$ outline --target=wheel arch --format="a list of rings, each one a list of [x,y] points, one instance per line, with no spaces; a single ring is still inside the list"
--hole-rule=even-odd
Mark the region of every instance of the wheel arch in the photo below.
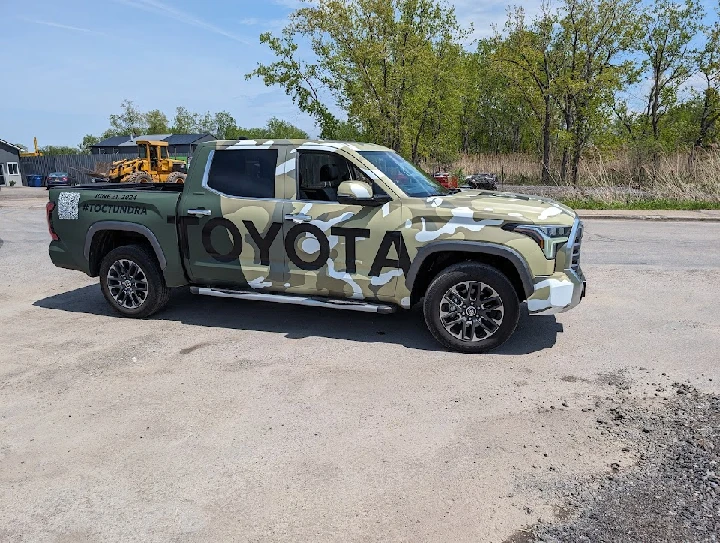
[[[89,266],[90,276],[96,276],[99,272],[100,264],[105,255],[118,246],[135,243],[145,244],[152,250],[163,274],[167,266],[167,261],[163,251],[156,237],[150,229],[142,225],[118,221],[100,221],[92,225],[86,234],[84,249],[84,256]]]
[[[530,297],[534,291],[533,277],[527,262],[520,253],[510,247],[490,243],[467,241],[449,241],[436,242],[420,248],[406,275],[406,285],[411,294],[411,304],[418,302],[422,297],[433,279],[441,271],[451,265],[464,261],[475,261],[493,266],[505,274],[514,286],[520,300],[523,301]]]

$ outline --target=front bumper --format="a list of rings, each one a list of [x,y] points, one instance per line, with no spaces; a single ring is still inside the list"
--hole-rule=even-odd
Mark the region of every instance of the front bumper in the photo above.
[[[586,282],[582,272],[578,267],[577,271],[572,269],[565,270],[544,278],[535,284],[535,291],[527,301],[529,312],[533,314],[553,314],[567,311],[577,306],[585,295],[586,289]]]
[[[578,305],[586,293],[586,283],[584,275],[580,267],[580,252],[583,233],[583,226],[581,221],[576,218],[567,243],[556,255],[556,271],[550,276],[537,278],[534,286],[535,291],[528,299],[528,308],[531,314],[551,314],[567,311]]]

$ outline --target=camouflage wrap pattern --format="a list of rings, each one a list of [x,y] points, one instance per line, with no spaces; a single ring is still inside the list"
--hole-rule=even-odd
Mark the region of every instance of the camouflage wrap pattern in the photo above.
[[[245,259],[245,249],[237,262],[246,286],[301,295],[311,293],[321,295],[392,302],[409,308],[411,294],[405,283],[402,267],[383,267],[374,275],[370,273],[387,232],[399,232],[411,263],[420,248],[435,241],[456,240],[480,241],[509,247],[522,254],[539,285],[555,272],[555,262],[547,259],[535,241],[524,235],[498,228],[508,222],[571,226],[576,216],[571,209],[543,198],[487,191],[465,191],[459,194],[426,198],[410,198],[379,170],[361,156],[358,151],[387,151],[385,147],[369,144],[320,141],[273,140],[269,141],[241,140],[209,143],[215,150],[253,148],[279,149],[275,185],[278,200],[271,202],[248,201],[237,198],[219,198],[221,216],[237,222],[236,216],[241,209],[244,220],[250,219],[261,233],[267,232],[272,222],[282,222],[282,230],[274,240],[271,249],[285,265],[274,268],[259,265],[256,246]],[[350,160],[394,199],[380,207],[373,207],[326,202],[297,200],[297,153],[304,150],[331,152]],[[320,254],[325,242],[309,231],[292,238],[292,250],[302,262],[314,262],[318,256],[328,256],[319,270],[303,270],[285,257],[283,243],[295,224],[284,219],[284,215],[309,215],[311,219],[308,224],[318,229],[327,240],[328,255]],[[335,233],[338,228],[352,231],[370,230],[369,237],[354,237],[355,271],[349,274],[346,266],[348,239]],[[385,256],[388,261],[400,261],[397,244],[389,244]],[[550,299],[549,290],[541,285],[533,300]],[[224,254],[229,250],[231,240],[217,239],[218,250]],[[237,282],[237,268],[223,283]],[[245,246],[254,244],[249,234],[245,234]],[[367,197],[370,193],[359,193],[358,197]]]
[[[168,251],[178,243],[191,282],[211,286],[241,287],[300,295],[316,295],[388,302],[409,308],[411,293],[404,278],[421,247],[442,241],[475,241],[507,247],[522,255],[536,284],[535,292],[529,301],[532,312],[559,310],[570,305],[578,285],[555,265],[561,262],[547,259],[536,242],[527,235],[502,229],[505,223],[572,226],[577,216],[569,208],[543,198],[495,192],[472,190],[450,195],[417,198],[411,197],[358,152],[390,150],[373,144],[320,141],[276,140],[264,141],[243,140],[209,142],[200,145],[193,158],[177,213],[179,239],[169,240],[165,233],[160,243]],[[390,196],[391,201],[378,206],[298,199],[298,154],[303,151],[322,151],[336,154],[346,159]],[[247,198],[224,195],[208,187],[208,177],[214,154],[237,149],[271,149],[277,151],[275,170],[275,193],[273,198]],[[346,186],[357,198],[368,198],[372,190],[369,183],[355,182]],[[154,232],[160,228],[155,222],[166,222],[156,207],[152,214],[153,222],[133,214],[130,220],[144,223]],[[147,194],[141,194],[137,205],[147,205]],[[173,200],[177,202],[177,194],[156,194]],[[181,282],[175,275],[168,283],[174,286]],[[208,214],[193,214],[197,209]]]

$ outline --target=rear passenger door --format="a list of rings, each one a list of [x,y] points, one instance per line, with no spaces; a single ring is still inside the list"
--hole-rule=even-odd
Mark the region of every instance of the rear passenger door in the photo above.
[[[186,268],[192,282],[203,285],[275,290],[283,288],[284,251],[281,232],[282,224],[284,188],[282,181],[276,184],[276,170],[285,160],[285,148],[245,145],[238,144],[224,149],[209,150],[201,187],[192,187],[183,195],[179,214],[182,251],[185,256]]]

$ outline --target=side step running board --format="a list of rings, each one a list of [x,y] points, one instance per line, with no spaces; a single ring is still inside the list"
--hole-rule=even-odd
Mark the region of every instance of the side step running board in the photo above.
[[[391,305],[364,302],[351,300],[322,298],[277,294],[257,291],[231,290],[214,288],[196,287],[192,286],[190,291],[194,294],[225,298],[232,298],[248,300],[273,302],[287,304],[329,308],[371,313],[387,314],[395,312],[396,308]]]

